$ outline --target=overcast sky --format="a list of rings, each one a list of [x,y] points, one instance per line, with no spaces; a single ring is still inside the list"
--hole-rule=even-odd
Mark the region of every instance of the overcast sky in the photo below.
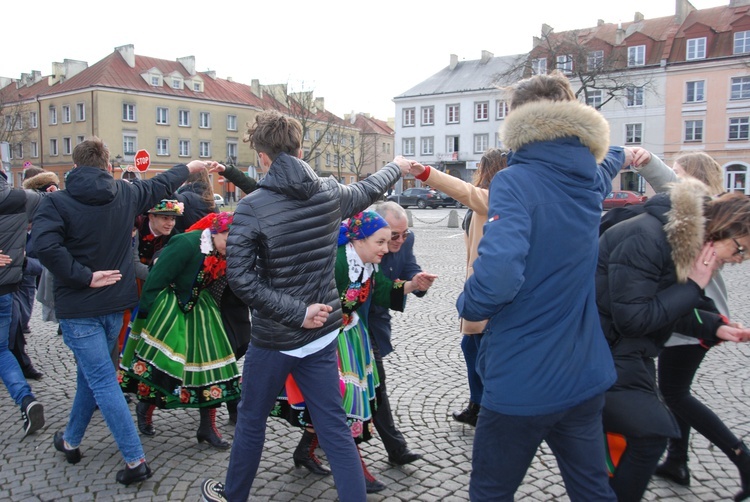
[[[135,54],[171,60],[195,55],[197,71],[215,70],[217,76],[248,84],[255,78],[263,84],[284,83],[314,91],[316,96],[325,98],[326,108],[340,116],[352,112],[367,112],[382,120],[394,116],[393,98],[447,66],[453,53],[461,60],[479,59],[484,49],[498,56],[528,52],[532,47],[532,37],[540,35],[542,22],[550,25],[557,31],[595,26],[598,18],[608,22],[630,22],[637,10],[649,18],[674,15],[675,0],[542,0],[514,1],[462,0],[446,3],[418,0],[379,0],[359,2],[337,0],[268,2],[214,0],[203,2],[185,0],[178,2],[132,0],[128,2],[65,0],[43,0],[32,5],[14,1],[3,7],[2,35],[5,42],[0,57],[0,76],[14,78],[37,69],[44,75],[51,73],[51,63],[69,59],[86,61],[90,66],[112,53],[117,46],[134,44]],[[728,5],[730,0],[692,0],[697,9]]]

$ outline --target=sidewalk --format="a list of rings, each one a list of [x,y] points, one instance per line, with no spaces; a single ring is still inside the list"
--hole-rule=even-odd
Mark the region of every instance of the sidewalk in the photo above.
[[[440,276],[424,299],[410,298],[405,312],[393,314],[394,352],[385,359],[389,391],[395,419],[413,449],[424,454],[424,459],[403,467],[390,466],[382,444],[377,437],[362,447],[372,473],[389,487],[368,497],[368,501],[467,501],[474,428],[452,421],[450,412],[464,407],[468,397],[464,363],[461,355],[455,301],[465,278],[465,253],[462,229],[447,228],[448,210],[412,210],[418,260],[424,269]],[[140,436],[155,476],[141,484],[125,487],[115,482],[115,472],[122,468],[122,459],[100,415],[96,412],[81,447],[84,457],[78,465],[69,465],[51,443],[53,434],[65,426],[75,390],[75,365],[70,352],[56,333],[56,325],[40,321],[40,305],[36,305],[28,339],[30,356],[45,377],[31,386],[45,407],[46,427],[22,442],[20,413],[4,389],[0,391],[0,417],[3,439],[0,449],[0,500],[25,501],[199,501],[200,483],[206,477],[224,478],[230,451],[218,451],[196,441],[198,414],[195,410],[157,410],[153,418],[157,436]],[[291,456],[301,434],[278,419],[269,419],[265,450],[250,500],[297,501],[336,500],[332,477],[320,477],[294,468]],[[750,347],[724,344],[710,351],[693,386],[697,396],[707,402],[740,438],[750,432],[745,382],[750,381],[750,369],[747,364]],[[677,501],[729,501],[740,486],[737,470],[718,449],[710,449],[702,435],[691,436],[692,487],[681,487],[654,477],[644,500]],[[545,445],[539,451],[515,500],[568,501],[553,455]],[[728,267],[725,274],[734,319],[750,325],[750,266]],[[217,422],[226,439],[231,441],[234,428],[226,425],[226,410],[222,407]],[[460,224],[464,211],[458,210]]]

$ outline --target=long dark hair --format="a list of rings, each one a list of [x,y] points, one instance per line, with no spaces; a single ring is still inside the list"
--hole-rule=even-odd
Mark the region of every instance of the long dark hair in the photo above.
[[[473,180],[474,185],[481,188],[489,188],[490,183],[497,172],[507,167],[507,150],[495,148],[491,148],[486,150],[479,163],[478,169]]]

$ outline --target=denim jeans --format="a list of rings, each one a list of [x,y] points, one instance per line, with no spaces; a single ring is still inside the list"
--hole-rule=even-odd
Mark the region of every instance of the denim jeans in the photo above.
[[[242,395],[238,410],[238,417],[225,484],[225,497],[231,502],[246,502],[259,466],[265,441],[266,422],[289,373],[293,375],[304,397],[322,448],[330,464],[340,502],[366,502],[365,480],[358,451],[346,421],[346,415],[343,409],[337,363],[337,344],[334,340],[327,348],[301,358],[292,357],[275,350],[263,349],[250,345],[246,354],[243,368]]]
[[[483,335],[482,334],[462,335],[461,346],[467,369],[467,374],[470,392],[470,401],[480,406],[481,404],[484,387],[481,378],[477,372],[476,367],[476,362],[481,340]]]
[[[119,312],[90,318],[60,319],[64,342],[72,350],[77,362],[77,388],[68,423],[64,435],[65,441],[74,448],[79,446],[97,405],[126,462],[131,463],[144,459],[145,455],[130,412],[119,384],[110,354],[118,338],[124,313]]]
[[[24,397],[31,395],[33,397],[32,392],[15,357],[9,349],[9,336],[12,312],[13,300],[13,293],[0,295],[0,377],[4,383],[11,397],[16,403],[20,407]]]
[[[469,494],[472,501],[504,501],[511,502],[541,442],[546,441],[556,458],[569,497],[572,502],[605,501],[617,501],[615,495],[609,485],[605,461],[605,449],[602,416],[604,393],[564,411],[547,415],[531,416],[517,416],[501,414],[482,407],[477,424],[474,442]]]

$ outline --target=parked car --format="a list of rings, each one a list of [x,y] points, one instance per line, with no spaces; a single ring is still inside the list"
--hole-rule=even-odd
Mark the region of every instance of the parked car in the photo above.
[[[225,202],[224,198],[220,195],[218,194],[214,194],[214,199],[216,206],[220,208],[224,206],[225,206]]]
[[[443,192],[438,191],[438,195],[442,198],[441,205],[443,207],[449,207],[462,208],[465,206],[461,203]]]
[[[621,207],[644,203],[648,198],[636,192],[628,191],[611,191],[603,201],[603,209],[606,210],[617,207]]]
[[[395,202],[405,208],[412,206],[416,206],[421,209],[428,207],[435,208],[442,206],[442,200],[437,191],[431,189],[414,187],[406,189],[400,194],[389,195],[386,200]]]

